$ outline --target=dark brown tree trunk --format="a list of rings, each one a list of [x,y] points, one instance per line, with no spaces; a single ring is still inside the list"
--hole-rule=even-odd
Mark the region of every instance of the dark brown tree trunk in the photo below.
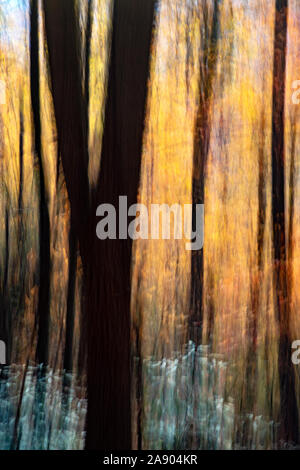
[[[192,230],[196,231],[196,204],[204,204],[205,173],[209,149],[210,135],[210,113],[212,94],[213,80],[215,75],[217,60],[217,48],[219,32],[219,0],[214,0],[213,4],[212,21],[211,25],[208,24],[208,9],[207,0],[205,0],[202,6],[203,10],[203,18],[204,24],[201,24],[202,50],[200,53],[198,91],[198,105],[195,119],[194,132],[193,166],[192,185],[192,202],[193,206],[192,223]],[[201,342],[202,337],[203,317],[203,290],[204,266],[203,249],[192,251],[191,262],[190,327],[190,337],[197,343]]]
[[[0,340],[4,341],[6,348],[6,364],[10,364],[11,354],[11,333],[12,335],[11,328],[12,324],[10,304],[9,303],[9,276],[10,254],[10,223],[9,208],[7,203],[5,210],[5,259],[3,277],[3,282],[1,295],[0,300],[0,315],[1,320],[0,327]]]
[[[265,174],[266,176],[266,164],[264,152],[265,142],[265,113],[263,109],[261,119],[261,140],[259,144],[259,151],[258,178],[258,207],[257,230],[257,267],[260,274],[264,266],[263,265],[264,239],[264,235],[266,223],[266,208],[267,202]],[[255,327],[253,341],[255,344],[257,339],[256,336],[257,328]]]
[[[90,65],[91,43],[92,34],[93,18],[93,14],[94,0],[88,0],[87,11],[86,27],[85,34],[85,61],[84,84],[84,95],[86,106],[85,110],[86,114],[86,132],[87,146],[88,148],[89,129],[88,114],[89,116],[90,88]],[[80,336],[78,357],[77,370],[77,375],[80,381],[84,373],[86,366],[87,346],[87,341],[85,319],[83,318],[83,314],[84,308],[81,308],[80,326],[81,332]]]
[[[264,152],[265,130],[265,116],[263,109],[261,118],[260,139],[258,150],[258,204],[257,227],[257,247],[256,262],[250,264],[250,311],[248,317],[248,339],[249,343],[246,364],[246,405],[249,412],[253,411],[256,396],[257,348],[258,310],[259,312],[260,290],[263,278],[263,266],[264,238],[264,234],[266,223],[266,189],[265,176],[266,168]]]
[[[72,223],[72,217],[70,222],[69,237],[69,256],[68,279],[67,305],[66,324],[65,342],[64,355],[64,360],[63,367],[66,372],[72,372],[73,366],[73,344],[74,324],[75,302],[76,275],[77,261],[77,240],[74,229]]]
[[[18,325],[24,312],[24,303],[25,305],[24,293],[26,289],[25,284],[26,260],[25,240],[24,231],[24,205],[23,201],[24,179],[24,109],[23,90],[20,88],[19,99],[19,104],[20,108],[19,113],[19,120],[20,124],[19,133],[19,183],[18,206],[18,238],[19,242],[18,245],[19,261],[20,265],[19,267],[18,296],[18,305],[15,319],[13,319],[14,328]],[[20,339],[18,334],[18,338],[16,341],[16,351],[19,351],[19,343]]]
[[[290,266],[292,264],[294,247],[294,225],[295,203],[295,198],[296,166],[296,140],[297,136],[296,129],[296,115],[295,112],[291,118],[291,157],[290,164],[289,187],[289,213],[288,236],[288,262]],[[291,287],[292,282],[289,286]]]
[[[251,256],[251,247],[249,242],[250,263],[250,303],[249,310],[247,314],[247,349],[245,367],[245,372],[240,410],[243,414],[256,412],[255,408],[257,393],[257,342],[258,318],[261,288],[263,280],[263,274],[264,260],[263,256],[264,250],[264,234],[266,223],[266,191],[265,176],[266,172],[265,145],[265,112],[263,108],[261,115],[259,134],[258,155],[258,193],[257,236],[256,245],[257,251],[254,257]],[[243,431],[242,442],[242,446],[247,446],[247,442],[252,425],[251,421],[246,420]]]
[[[90,399],[87,420],[87,448],[110,448],[127,449],[131,447],[131,416],[130,397],[131,377],[130,354],[130,303],[131,285],[130,281],[132,240],[97,240],[93,234],[91,242],[94,246],[94,254],[89,250],[86,269],[87,307],[90,319],[88,326],[89,349],[88,354],[88,387]],[[147,92],[147,84],[149,77],[149,60],[155,1],[141,2],[137,0],[116,0],[114,3],[112,39],[104,133],[101,160],[101,169],[95,204],[109,202],[118,208],[118,195],[127,195],[128,206],[136,202],[139,184],[143,134]],[[92,235],[96,220],[94,206],[90,231]],[[98,368],[101,374],[94,374]],[[98,313],[101,306],[101,317]],[[110,265],[113,261],[115,269]]]
[[[298,411],[295,393],[295,374],[291,358],[291,340],[290,307],[288,299],[287,252],[285,214],[285,168],[284,129],[286,57],[287,37],[288,0],[276,0],[274,48],[273,93],[272,130],[272,205],[273,227],[274,261],[274,279],[276,306],[278,316],[279,334],[279,353],[278,360],[280,391],[280,423],[279,438],[281,442],[298,443],[299,435]]]
[[[23,96],[20,96],[20,120],[19,143],[19,191],[18,202],[19,216],[21,220],[23,216],[22,211],[23,213],[23,195],[24,173],[24,130],[23,101]]]
[[[89,210],[88,152],[86,131],[87,127],[86,118],[87,120],[86,105],[82,85],[81,53],[79,24],[77,20],[76,3],[72,0],[43,0],[44,7],[45,29],[47,41],[52,88],[54,107],[58,136],[58,143],[63,166],[67,189],[71,205],[74,228],[79,240],[80,252],[87,244],[86,233]]]
[[[86,448],[91,449],[129,449],[131,445],[131,418],[130,395],[131,389],[130,340],[130,280],[132,240],[97,240],[95,231],[97,222],[96,209],[100,203],[110,203],[118,208],[118,197],[126,194],[129,206],[136,201],[138,192],[149,66],[149,60],[155,1],[141,2],[137,0],[114,0],[111,52],[100,175],[96,190],[92,193],[90,203],[87,170],[87,140],[86,135],[87,123],[83,120],[85,101],[82,95],[80,75],[80,60],[76,17],[73,0],[44,0],[45,22],[48,46],[54,103],[61,153],[70,201],[83,264],[85,307],[87,322],[88,356],[88,406]]]
[[[93,15],[93,0],[88,0],[87,11],[86,29],[85,40],[85,84],[84,88],[85,92],[86,108],[88,114],[89,102],[89,93],[90,71],[90,62],[91,40],[92,35]],[[87,136],[88,134],[88,127],[87,129]],[[88,125],[88,119],[87,122]]]
[[[39,295],[37,312],[38,330],[38,337],[36,355],[36,359],[37,363],[46,365],[48,362],[48,346],[50,311],[50,229],[49,214],[46,194],[45,179],[42,157],[41,136],[40,107],[40,85],[39,62],[39,43],[38,20],[38,0],[31,0],[30,5],[30,80],[31,100],[33,116],[34,132],[34,150],[37,161],[39,173],[39,254]]]

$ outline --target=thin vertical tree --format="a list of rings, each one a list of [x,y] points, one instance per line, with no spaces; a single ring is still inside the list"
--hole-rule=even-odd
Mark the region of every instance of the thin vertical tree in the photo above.
[[[124,0],[114,0],[113,5],[112,36],[101,160],[101,169],[96,188],[90,191],[88,176],[87,113],[81,82],[82,70],[76,6],[74,0],[44,0],[45,25],[49,56],[53,98],[61,155],[76,233],[82,259],[88,346],[88,404],[86,448],[91,449],[129,449],[131,445],[131,409],[130,404],[131,384],[130,333],[130,283],[132,241],[128,239],[98,240],[95,231],[97,222],[96,209],[100,203],[110,203],[117,207],[119,195],[127,195],[129,205],[136,203],[138,191],[149,72],[150,49],[156,1]]]
[[[278,362],[280,393],[280,423],[279,438],[281,442],[297,443],[299,438],[298,408],[295,392],[295,374],[291,358],[291,329],[290,306],[288,299],[288,282],[286,228],[285,193],[285,132],[284,127],[285,107],[286,61],[288,12],[288,0],[276,0],[275,9],[274,60],[273,79],[272,139],[272,201],[274,268],[274,280],[276,307],[279,329],[279,341]]]
[[[73,218],[71,212],[69,234],[69,258],[68,281],[67,306],[65,342],[64,355],[64,369],[69,372],[71,372],[73,367],[73,356],[72,351],[74,331],[75,311],[75,297],[76,281],[77,259],[77,249],[78,243],[74,227]],[[84,93],[85,105],[84,109],[87,115],[85,121],[87,127],[86,132],[87,146],[88,144],[88,126],[89,96],[90,59],[91,43],[93,16],[93,0],[88,0],[87,7],[87,13],[85,35],[85,59],[84,82]],[[86,340],[86,335],[82,333],[80,340],[80,347],[82,350],[85,346],[81,343]]]
[[[19,216],[21,217],[23,210],[23,197],[24,175],[24,116],[23,111],[24,105],[23,101],[22,90],[20,90],[20,98],[19,96],[20,104],[19,119],[20,123],[19,138],[19,187],[18,204]]]
[[[39,193],[39,294],[37,312],[38,334],[36,354],[36,359],[37,363],[46,365],[48,362],[48,349],[50,310],[50,223],[46,192],[45,175],[42,157],[41,130],[40,107],[40,80],[39,57],[39,32],[38,9],[38,0],[30,0],[30,85],[33,122],[35,163],[38,169]]]
[[[9,296],[8,294],[10,286],[9,285],[9,270],[11,253],[10,252],[10,212],[9,199],[6,203],[5,212],[5,259],[4,266],[2,291],[1,302],[1,337],[4,341],[6,345],[6,363],[10,365],[11,347],[11,333],[11,309],[9,305]]]
[[[257,224],[256,251],[252,254],[251,243],[249,239],[249,248],[250,258],[249,262],[250,290],[250,304],[248,308],[246,328],[247,334],[247,347],[245,369],[245,374],[241,404],[240,408],[242,412],[255,413],[255,404],[257,393],[257,373],[258,369],[257,364],[257,352],[258,320],[261,292],[261,287],[263,278],[264,260],[264,245],[266,221],[267,198],[265,177],[266,173],[265,140],[266,127],[265,110],[263,106],[261,113],[259,126],[258,147],[258,173],[257,196],[258,201]],[[248,435],[244,428],[243,439],[243,445],[246,445]],[[245,425],[249,427],[249,422]]]
[[[85,60],[84,83],[84,93],[86,106],[86,110],[87,116],[89,115],[90,93],[90,67],[91,45],[93,24],[94,6],[94,0],[88,0],[86,17],[85,40]],[[79,346],[77,368],[77,373],[78,377],[81,377],[86,364],[86,332],[85,323],[82,314],[83,309],[81,307],[81,311],[80,324],[81,330]],[[88,117],[86,120],[86,125],[87,127],[86,132],[87,146],[89,139],[89,128]],[[71,226],[71,230],[75,233],[75,231]]]
[[[200,31],[201,49],[199,53],[199,73],[197,98],[198,100],[194,126],[193,172],[192,175],[192,201],[193,205],[192,224],[192,230],[196,231],[196,204],[204,204],[205,177],[210,141],[210,120],[211,106],[213,91],[213,81],[215,76],[217,63],[217,50],[219,34],[220,0],[213,0],[213,4],[211,18],[211,23],[208,22],[210,17],[208,1],[206,0],[202,3],[202,11],[200,27]],[[191,262],[190,327],[191,338],[197,342],[201,341],[202,334],[203,314],[203,294],[204,264],[203,249],[192,251]]]
[[[76,280],[77,258],[77,239],[74,230],[71,216],[69,232],[69,255],[68,278],[67,304],[66,319],[65,344],[64,348],[64,352],[63,367],[66,372],[72,372],[73,366],[73,340],[74,332],[75,310],[75,298]],[[68,385],[65,382],[64,385]]]

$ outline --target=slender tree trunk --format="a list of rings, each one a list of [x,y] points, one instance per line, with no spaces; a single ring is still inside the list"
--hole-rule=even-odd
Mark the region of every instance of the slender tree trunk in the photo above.
[[[38,0],[31,0],[30,5],[30,80],[31,98],[34,128],[34,149],[37,161],[39,172],[39,197],[39,263],[40,267],[39,282],[39,295],[37,312],[38,330],[38,337],[36,355],[36,359],[37,363],[46,365],[48,362],[48,344],[49,330],[50,308],[50,229],[49,214],[47,202],[44,171],[42,159],[41,136],[40,107],[40,85],[39,62],[39,45],[38,22]]]
[[[69,396],[72,380],[69,375],[73,370],[73,340],[74,334],[75,312],[76,277],[77,271],[77,239],[72,221],[72,214],[71,212],[69,234],[69,254],[68,279],[67,302],[65,333],[65,340],[63,362],[64,373],[62,383],[62,405],[67,415],[69,405]]]
[[[23,104],[23,95],[22,97],[20,93],[20,120],[19,143],[19,191],[18,202],[19,216],[22,221],[23,213],[22,215],[23,207],[23,199],[24,169],[24,127]]]
[[[23,315],[25,302],[24,293],[26,289],[25,286],[26,257],[24,229],[24,205],[23,200],[24,178],[24,108],[23,91],[20,87],[19,100],[19,120],[20,124],[19,133],[19,183],[18,206],[18,239],[19,241],[18,246],[19,260],[20,267],[19,265],[18,298],[18,306],[16,319],[14,319],[14,328],[20,324],[20,320]],[[21,340],[19,337],[16,341],[16,351],[19,351],[19,344]]]
[[[257,231],[257,267],[259,272],[261,272],[263,268],[264,237],[265,228],[266,222],[266,207],[267,203],[265,175],[266,175],[266,164],[264,152],[265,142],[265,114],[263,109],[261,119],[261,140],[259,145],[259,149],[258,182],[258,208]],[[253,342],[256,343],[256,336],[253,337]]]
[[[72,223],[72,217],[71,217],[69,233],[69,257],[68,280],[67,305],[66,326],[65,340],[64,357],[64,362],[63,367],[66,372],[72,372],[73,366],[73,356],[72,352],[73,348],[74,322],[75,298],[76,279],[77,257],[77,240],[74,229]]]
[[[296,161],[296,115],[295,112],[291,118],[291,156],[290,165],[289,188],[289,213],[288,236],[288,261],[290,266],[292,263],[294,247],[294,242],[293,238],[294,234],[294,225],[295,203],[295,199]],[[292,282],[289,286],[291,287]]]
[[[94,4],[94,0],[88,0],[87,11],[86,27],[85,36],[85,62],[84,85],[84,95],[86,106],[85,113],[86,111],[86,118],[85,122],[86,126],[86,133],[87,147],[88,149],[89,135],[89,123],[88,118],[89,114],[90,92],[90,65],[91,45],[93,18],[94,11],[93,10]],[[86,364],[87,346],[86,348],[87,340],[86,329],[85,322],[83,316],[84,308],[81,308],[81,315],[80,322],[81,330],[79,346],[78,359],[78,364],[77,372],[78,378],[82,378]]]
[[[208,9],[207,0],[205,0],[203,6],[203,16],[204,26],[201,25],[205,32],[201,34],[203,43],[200,58],[199,70],[200,76],[198,83],[198,105],[195,119],[194,134],[193,166],[192,185],[192,202],[193,206],[192,223],[192,230],[196,231],[196,204],[204,204],[205,173],[209,149],[210,135],[210,113],[212,94],[213,80],[215,75],[217,62],[217,49],[219,30],[219,0],[214,0],[213,4],[212,23],[210,28],[208,24]],[[203,292],[204,266],[203,249],[192,251],[191,260],[191,283],[190,306],[191,311],[190,318],[190,336],[196,343],[201,342],[203,321]]]
[[[266,166],[264,153],[265,141],[265,115],[263,110],[261,115],[260,138],[258,149],[258,188],[257,192],[258,200],[257,229],[257,238],[256,242],[257,250],[255,262],[250,262],[250,310],[248,314],[247,330],[248,336],[248,347],[246,363],[245,394],[245,405],[248,412],[253,412],[256,398],[257,370],[257,341],[258,319],[261,286],[263,279],[263,266],[264,260],[263,256],[264,248],[264,234],[266,223],[266,206],[267,202],[266,198],[265,181]]]
[[[76,19],[73,0],[44,0],[45,22],[50,64],[54,105],[63,164],[70,201],[83,264],[85,303],[85,313],[87,321],[88,357],[88,404],[86,448],[91,449],[129,449],[131,445],[131,412],[130,401],[131,389],[130,338],[130,280],[132,240],[97,240],[96,235],[96,207],[102,203],[110,203],[117,207],[119,195],[127,195],[129,206],[137,200],[149,69],[149,60],[155,1],[140,2],[140,0],[114,0],[111,53],[101,161],[101,170],[97,188],[89,199],[87,144],[85,114],[80,77],[80,60]]]
[[[6,348],[6,364],[10,364],[11,354],[11,328],[12,324],[11,319],[11,311],[9,303],[9,275],[10,253],[10,225],[9,208],[6,204],[5,213],[5,259],[3,277],[3,283],[1,296],[0,301],[1,313],[1,324],[0,339],[5,342]]]
[[[92,34],[93,16],[93,0],[88,0],[87,13],[86,27],[85,42],[85,84],[84,91],[85,89],[86,110],[88,114],[89,102],[89,97],[90,67],[90,63],[91,41]],[[87,129],[87,136],[88,134],[88,127]],[[87,122],[88,125],[88,119]]]
[[[279,438],[281,442],[298,443],[299,434],[298,411],[295,393],[295,374],[291,358],[291,340],[290,307],[288,299],[287,252],[285,215],[285,151],[284,144],[285,86],[286,64],[287,32],[288,0],[276,0],[274,48],[273,93],[272,138],[272,205],[273,227],[274,259],[274,279],[276,306],[279,328],[279,350],[278,359],[280,390],[280,423]]]

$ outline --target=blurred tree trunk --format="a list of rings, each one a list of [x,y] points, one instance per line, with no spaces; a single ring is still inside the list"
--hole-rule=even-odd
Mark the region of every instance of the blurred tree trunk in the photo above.
[[[77,239],[72,216],[71,214],[69,234],[69,261],[68,284],[67,304],[66,327],[66,332],[64,358],[64,369],[69,372],[71,372],[73,368],[72,348],[73,344],[73,338],[75,314],[75,295],[76,281],[77,259]],[[92,28],[93,6],[93,0],[88,0],[87,7],[87,14],[85,36],[85,62],[84,85],[84,94],[85,104],[84,111],[86,114],[85,120],[86,126],[86,142],[88,147],[88,131],[89,126],[88,122],[89,100],[89,88],[90,66],[90,58],[91,44]],[[80,354],[84,354],[85,347],[83,343],[86,343],[86,335],[82,332],[80,339]]]
[[[257,191],[258,203],[257,226],[256,254],[252,255],[251,242],[249,239],[249,247],[250,259],[249,263],[250,271],[250,303],[249,310],[247,314],[247,350],[241,407],[240,412],[255,413],[255,406],[257,394],[257,337],[261,287],[263,280],[264,258],[264,235],[266,224],[266,214],[267,202],[265,177],[266,173],[265,142],[266,125],[265,120],[265,111],[263,107],[261,114],[259,134],[258,151],[258,184]],[[247,445],[247,440],[251,431],[248,427],[252,425],[247,420],[247,429],[244,429],[242,445]]]
[[[209,12],[208,1],[205,0],[202,5],[202,15],[201,30],[200,34],[201,38],[201,47],[199,63],[198,101],[194,127],[193,171],[192,180],[192,202],[193,206],[192,223],[192,230],[196,232],[196,204],[204,204],[205,174],[210,142],[210,116],[213,87],[213,81],[215,76],[217,61],[217,51],[219,32],[220,0],[213,0],[213,7],[211,25],[208,24],[209,20]],[[190,336],[196,343],[201,342],[202,337],[203,315],[203,293],[204,265],[203,248],[200,250],[195,250],[191,252],[191,283],[190,306],[191,311],[190,316]]]
[[[34,129],[34,150],[39,173],[38,177],[39,179],[39,264],[40,268],[39,279],[39,295],[37,312],[38,330],[38,335],[36,355],[36,359],[37,363],[46,365],[48,362],[48,343],[49,331],[50,309],[50,225],[45,183],[45,177],[42,158],[41,133],[40,110],[40,84],[39,61],[39,42],[38,19],[38,0],[30,0],[30,81],[31,99]]]
[[[19,142],[19,189],[18,202],[19,216],[21,220],[23,216],[22,211],[23,213],[23,195],[24,173],[24,122],[23,109],[24,105],[23,101],[22,90],[20,93],[20,108],[19,117],[20,121]]]
[[[260,288],[262,280],[262,276],[264,260],[263,256],[264,250],[264,235],[266,223],[266,206],[267,202],[266,195],[266,186],[265,177],[266,173],[265,150],[265,134],[266,130],[265,115],[264,108],[261,115],[260,134],[260,139],[258,149],[258,190],[257,194],[258,198],[257,232],[257,257],[256,272],[252,278],[251,291],[251,301],[252,321],[250,327],[250,338],[252,343],[254,355],[256,354],[257,340],[257,319],[259,306]]]
[[[0,328],[0,339],[5,342],[6,350],[6,364],[10,364],[11,354],[11,345],[12,333],[11,328],[12,324],[11,311],[9,300],[9,275],[10,253],[10,225],[9,206],[7,201],[5,209],[5,257],[2,290],[0,300],[0,317],[1,321]]]
[[[279,350],[278,361],[280,389],[280,423],[279,438],[281,442],[298,443],[298,411],[295,393],[295,373],[291,358],[291,340],[290,307],[288,296],[287,250],[286,235],[285,210],[285,148],[284,133],[285,89],[287,34],[288,0],[276,0],[274,48],[273,93],[272,132],[272,205],[273,227],[274,261],[274,279],[276,306],[279,328]]]
[[[16,313],[16,319],[14,319],[14,328],[20,321],[24,313],[25,300],[24,293],[26,289],[25,285],[26,269],[26,256],[24,222],[24,205],[23,201],[24,181],[24,107],[23,90],[20,86],[19,97],[19,121],[20,125],[19,132],[19,183],[18,206],[18,236],[19,244],[18,242],[19,264],[19,275],[18,286],[19,290],[18,294],[18,305]],[[14,350],[19,351],[21,339],[18,334]]]
[[[93,0],[88,0],[87,11],[86,27],[85,34],[85,63],[84,86],[84,91],[86,103],[86,110],[88,114],[89,107],[89,95],[90,73],[90,64],[91,42],[92,35],[93,15]],[[87,136],[88,134],[88,119],[87,121]]]
[[[136,201],[138,192],[149,65],[149,60],[155,1],[140,2],[140,0],[115,0],[113,6],[112,39],[100,175],[96,189],[89,196],[86,106],[81,85],[81,72],[78,21],[73,0],[44,0],[45,24],[49,55],[53,97],[61,154],[74,223],[83,264],[85,307],[87,323],[88,355],[88,406],[86,448],[91,449],[129,449],[131,445],[131,409],[130,405],[131,383],[130,346],[130,277],[132,240],[97,240],[95,231],[97,222],[96,209],[100,203],[110,203],[117,207],[119,195],[127,195],[129,206]]]
[[[89,128],[89,123],[88,118],[89,112],[90,94],[89,90],[90,84],[90,65],[91,45],[93,18],[94,11],[93,10],[94,4],[94,0],[88,0],[87,11],[86,27],[85,32],[85,61],[84,84],[84,94],[86,106],[86,113],[87,117],[85,121],[86,125],[86,132],[87,146],[88,148]],[[79,347],[77,369],[77,375],[80,381],[83,375],[86,365],[86,346],[87,342],[86,327],[83,315],[84,308],[81,308],[80,327],[80,332]]]
[[[297,117],[295,111],[291,117],[291,155],[290,164],[289,187],[289,213],[288,236],[288,261],[291,268],[293,258],[294,246],[294,223],[295,205],[295,201],[296,165],[296,140],[297,134],[296,123]],[[290,288],[292,283],[290,282]],[[292,275],[292,272],[289,273]],[[291,291],[290,294],[291,297]]]
[[[71,215],[69,234],[69,255],[68,278],[67,306],[66,323],[65,343],[64,354],[64,360],[63,367],[66,372],[72,372],[73,366],[73,339],[74,331],[75,309],[75,297],[76,279],[77,257],[77,240],[72,222],[72,217]]]

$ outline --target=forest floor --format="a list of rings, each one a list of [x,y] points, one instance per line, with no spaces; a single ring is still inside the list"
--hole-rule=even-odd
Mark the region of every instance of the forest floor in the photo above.
[[[177,355],[172,359],[155,360],[151,358],[143,361],[142,411],[143,449],[276,449],[278,423],[249,413],[242,416],[237,413],[234,401],[226,392],[228,365],[219,355],[212,354],[207,346],[200,346],[196,349],[191,341],[186,347],[186,353]],[[2,369],[0,377],[0,449],[69,450],[79,450],[84,448],[85,430],[85,421],[87,406],[84,389],[77,384],[73,375],[45,370],[31,365],[26,367],[13,365]]]

